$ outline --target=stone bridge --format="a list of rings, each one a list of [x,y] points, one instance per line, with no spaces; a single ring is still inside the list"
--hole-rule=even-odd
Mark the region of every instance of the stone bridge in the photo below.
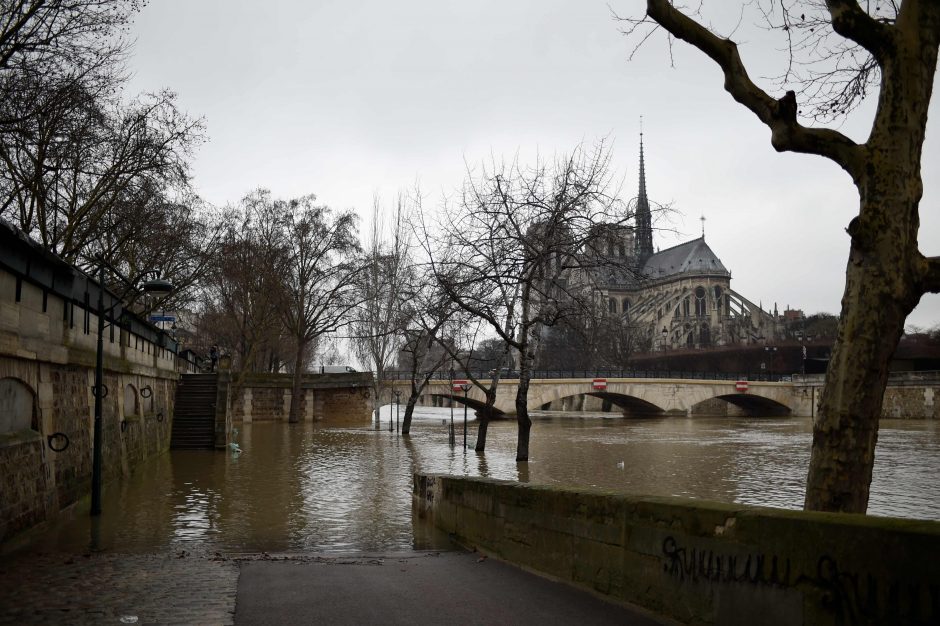
[[[531,410],[586,411],[621,411],[625,417],[645,417],[667,415],[690,415],[694,413],[765,416],[783,415],[812,416],[818,392],[817,388],[786,382],[748,381],[746,390],[738,390],[734,380],[710,380],[655,378],[607,378],[605,390],[594,389],[592,378],[531,379],[527,407]],[[450,380],[433,380],[427,386],[420,401],[423,406],[445,406],[451,401],[479,410],[485,406],[484,393],[472,386],[465,400],[462,392],[451,393]],[[519,380],[507,379],[499,382],[495,407],[500,418],[515,415],[515,398]],[[406,393],[409,387],[408,381],[390,381],[391,388]]]

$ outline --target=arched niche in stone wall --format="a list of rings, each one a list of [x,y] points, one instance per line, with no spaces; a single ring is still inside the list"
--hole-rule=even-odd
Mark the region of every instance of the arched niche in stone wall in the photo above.
[[[30,387],[18,379],[10,377],[0,378],[0,435],[7,433],[29,430],[39,430],[35,412],[35,395]]]
[[[140,414],[138,403],[138,396],[136,388],[133,384],[128,384],[124,386],[123,405],[124,409],[123,413],[123,417],[136,416]]]

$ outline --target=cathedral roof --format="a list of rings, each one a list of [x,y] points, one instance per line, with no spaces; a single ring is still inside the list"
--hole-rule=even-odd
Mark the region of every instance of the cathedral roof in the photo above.
[[[657,252],[647,259],[642,269],[642,274],[651,279],[684,273],[698,273],[731,275],[720,260],[706,243],[703,236],[691,241]]]

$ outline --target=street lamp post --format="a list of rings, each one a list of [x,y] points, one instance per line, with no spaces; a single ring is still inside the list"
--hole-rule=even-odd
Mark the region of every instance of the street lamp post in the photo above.
[[[400,398],[401,390],[395,390],[394,393],[396,400],[396,416],[395,420],[396,424],[396,433],[399,432],[400,424],[399,415],[400,417]]]
[[[664,326],[662,330],[663,348],[664,352],[667,348],[668,329]]]
[[[461,387],[464,392],[464,412],[463,435],[463,442],[464,452],[467,448],[467,415],[468,407],[467,402],[468,392],[470,387],[470,383],[464,383]]]
[[[102,410],[103,356],[103,334],[105,326],[104,321],[105,316],[104,307],[104,265],[99,267],[99,287],[97,309],[98,318],[97,323],[97,331],[96,362],[94,392],[93,452],[91,512],[92,517],[101,514],[101,490],[102,474],[101,470]]]
[[[98,274],[99,289],[97,313],[98,317],[97,326],[98,333],[96,349],[96,360],[94,394],[93,453],[91,505],[90,516],[97,516],[101,514],[102,468],[102,401],[104,397],[103,390],[103,335],[105,328],[105,317],[123,298],[113,304],[107,311],[104,307],[104,275],[106,263],[99,261]],[[173,285],[156,277],[141,284],[143,291],[162,298],[172,292]],[[146,271],[129,281],[113,268],[110,268],[129,288],[125,296],[136,289],[136,285],[143,277],[156,272]]]
[[[453,397],[454,377],[455,372],[452,366],[449,371],[450,381],[449,392],[450,414],[450,421],[449,442],[452,448],[455,444],[454,415]]]
[[[764,349],[768,356],[769,370],[770,381],[773,382],[773,363],[777,346],[765,346]]]
[[[801,365],[801,375],[805,380],[806,370],[805,372],[806,367],[807,349],[805,344],[806,340],[805,325],[805,315],[801,313],[801,330],[800,334],[802,358]]]

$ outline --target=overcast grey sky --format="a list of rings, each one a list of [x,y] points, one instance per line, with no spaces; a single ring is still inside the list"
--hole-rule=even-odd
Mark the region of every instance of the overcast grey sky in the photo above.
[[[568,152],[577,144],[607,137],[613,141],[614,165],[625,180],[624,199],[637,194],[639,118],[643,117],[649,197],[679,210],[671,225],[681,233],[657,232],[653,244],[663,249],[699,235],[704,214],[706,241],[731,271],[733,288],[755,302],[803,309],[806,313],[839,311],[849,240],[844,229],[859,207],[850,177],[822,157],[776,153],[769,144],[769,131],[723,90],[721,72],[698,52],[681,43],[674,50],[675,68],[671,68],[664,37],[655,37],[629,62],[632,43],[622,36],[606,2],[594,0],[411,1],[243,0],[155,0],[136,18],[131,91],[173,88],[186,112],[206,118],[209,140],[198,152],[194,165],[195,187],[215,206],[236,202],[253,188],[266,187],[282,198],[311,193],[330,206],[369,214],[374,193],[390,201],[397,192],[419,182],[429,207],[461,185],[466,164],[519,153],[523,160]],[[921,207],[920,250],[940,256],[940,139],[937,135],[938,106],[934,97],[923,162],[925,192]],[[766,33],[741,29],[736,37],[753,78],[779,73],[779,42]],[[940,323],[940,296],[926,296],[907,322],[922,327]],[[872,120],[868,105],[838,128],[859,142],[865,140]],[[622,16],[642,12],[643,0],[611,0],[610,6]],[[727,32],[737,20],[735,14],[715,17],[715,25]]]

